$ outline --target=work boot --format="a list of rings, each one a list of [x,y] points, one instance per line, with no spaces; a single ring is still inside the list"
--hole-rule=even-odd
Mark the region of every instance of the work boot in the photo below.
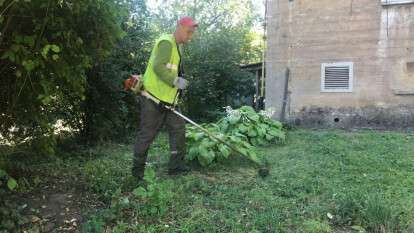
[[[190,172],[191,169],[186,165],[182,165],[180,166],[179,166],[175,168],[169,168],[168,170],[168,174],[173,176],[176,175],[185,174],[189,172]]]

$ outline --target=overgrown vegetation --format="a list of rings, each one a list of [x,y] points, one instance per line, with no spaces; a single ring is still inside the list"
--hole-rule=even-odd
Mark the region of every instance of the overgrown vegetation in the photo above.
[[[0,45],[0,90],[0,132],[3,138],[2,143],[6,140],[13,143],[19,143],[28,139],[33,149],[44,155],[53,155],[56,142],[54,137],[55,123],[62,119],[64,124],[74,129],[81,129],[84,113],[80,108],[81,104],[85,99],[85,93],[87,78],[87,72],[97,63],[108,57],[113,47],[121,37],[125,35],[121,28],[121,24],[118,18],[127,14],[126,5],[119,2],[109,1],[80,1],[75,2],[34,0],[27,1],[5,0],[0,2],[0,26],[1,30]]]
[[[275,232],[321,233],[334,232],[414,233],[414,207],[413,134],[409,133],[362,131],[293,131],[286,137],[281,124],[266,117],[266,113],[258,114],[248,107],[228,111],[228,116],[222,113],[223,106],[238,107],[246,103],[254,90],[252,75],[240,70],[239,64],[259,61],[261,47],[253,45],[252,28],[257,18],[251,0],[216,0],[212,1],[170,0],[162,1],[163,5],[149,11],[144,0],[103,1],[0,0],[0,232],[41,232],[64,212],[88,212],[77,225],[85,232]],[[185,46],[183,61],[186,75],[191,84],[181,103],[184,111],[195,120],[217,122],[203,125],[215,134],[247,153],[250,160],[265,160],[269,163],[270,175],[264,179],[258,176],[253,164],[241,157],[231,156],[231,151],[193,128],[189,128],[189,160],[197,160],[202,166],[195,166],[188,175],[173,177],[165,175],[169,153],[166,135],[162,133],[151,149],[144,182],[139,183],[130,174],[132,159],[132,146],[129,142],[138,124],[138,111],[135,96],[121,91],[122,80],[131,73],[143,73],[154,39],[164,32],[171,33],[176,20],[183,15],[191,15],[201,23],[192,43]],[[45,214],[53,196],[71,208],[55,204],[53,220]],[[73,228],[76,221],[60,219],[62,225],[69,224]],[[278,140],[286,143],[273,146]],[[78,204],[86,200],[88,205]],[[73,200],[66,196],[70,192]]]
[[[320,131],[298,130],[288,132],[285,143],[280,145],[261,146],[257,151],[259,158],[267,158],[270,164],[270,175],[264,179],[258,176],[256,170],[249,161],[239,157],[213,164],[208,167],[195,166],[188,175],[173,177],[168,176],[166,170],[169,157],[167,134],[161,134],[149,152],[149,166],[156,174],[150,173],[146,182],[152,185],[139,184],[132,180],[128,171],[132,162],[131,145],[108,144],[93,148],[86,149],[83,156],[70,157],[60,162],[52,161],[35,166],[44,171],[58,172],[57,177],[72,180],[76,177],[91,193],[96,194],[103,202],[102,208],[86,210],[90,213],[83,225],[84,232],[100,232],[104,230],[115,232],[275,232],[290,233],[329,232],[412,233],[414,228],[412,216],[414,209],[413,198],[414,188],[413,154],[414,146],[412,133],[401,133],[370,131]],[[53,177],[43,176],[44,182],[48,184]],[[30,178],[28,183],[35,184]]]
[[[43,156],[50,158],[60,153],[74,150],[77,146],[61,145],[61,138],[72,137],[76,145],[92,145],[106,141],[123,141],[135,134],[138,125],[139,111],[135,96],[122,90],[122,81],[131,73],[143,73],[155,39],[163,33],[172,33],[178,16],[191,15],[201,24],[193,40],[184,50],[183,62],[187,76],[191,83],[189,91],[183,98],[182,109],[193,118],[197,120],[215,120],[224,105],[240,105],[243,98],[254,91],[252,75],[239,69],[240,64],[260,57],[260,48],[252,45],[251,29],[256,20],[252,0],[199,1],[182,1],[172,0],[164,1],[162,5],[148,10],[146,0],[115,1],[111,0],[78,2],[37,0],[20,1],[14,0],[0,0],[0,88],[0,169],[10,174],[5,181],[13,187],[13,179],[7,179],[12,176],[17,180],[26,175],[31,175],[30,161]],[[23,166],[14,163],[18,160],[26,160]],[[198,93],[202,88],[205,93]]]
[[[227,107],[227,116],[222,118],[217,123],[203,124],[210,133],[219,139],[227,142],[256,164],[262,163],[257,157],[255,150],[257,150],[256,146],[261,145],[261,146],[276,142],[285,141],[285,133],[282,128],[282,123],[271,119],[272,112],[262,112],[258,115],[252,107],[244,106],[234,111],[231,107]],[[190,161],[196,160],[203,166],[209,165],[213,162],[227,159],[231,155],[237,155],[238,153],[234,151],[226,145],[210,137],[205,133],[193,126],[190,126],[187,132],[187,136],[189,148],[186,159]]]
[[[183,108],[193,119],[214,120],[223,106],[241,104],[240,100],[254,92],[253,76],[246,72],[240,70],[239,65],[259,57],[258,48],[252,46],[251,29],[255,22],[255,15],[251,0],[237,1],[233,0],[204,2],[165,0],[163,5],[149,11],[144,0],[129,0],[120,2],[111,0],[78,2],[33,0],[27,1],[6,0],[0,2],[0,25],[2,26],[0,44],[0,68],[1,80],[0,125],[1,141],[16,144],[24,141],[31,145],[30,151],[43,155],[54,155],[57,142],[55,132],[63,126],[80,136],[83,142],[94,143],[100,141],[123,140],[137,128],[138,112],[135,97],[122,91],[122,80],[132,73],[143,73],[155,39],[163,33],[172,33],[177,19],[183,15],[192,15],[201,23],[192,43],[186,46],[183,59],[186,74],[191,82],[191,88],[184,98]],[[236,20],[233,14],[238,14]]]

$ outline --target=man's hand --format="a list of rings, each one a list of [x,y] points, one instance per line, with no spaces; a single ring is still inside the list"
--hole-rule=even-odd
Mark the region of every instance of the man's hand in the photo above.
[[[174,86],[179,89],[183,90],[186,89],[189,83],[187,80],[181,77],[177,77],[174,82]]]

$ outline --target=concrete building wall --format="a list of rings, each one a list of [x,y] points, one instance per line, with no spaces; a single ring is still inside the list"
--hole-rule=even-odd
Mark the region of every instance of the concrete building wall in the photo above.
[[[336,126],[347,127],[358,126],[401,127],[414,126],[414,4],[382,6],[380,0],[268,0],[268,41],[266,83],[266,107],[276,108],[276,118],[281,118],[286,77],[286,69],[289,69],[287,101],[286,108],[286,119],[303,125]],[[321,92],[321,63],[353,62],[354,70],[353,91],[349,93],[331,93]]]

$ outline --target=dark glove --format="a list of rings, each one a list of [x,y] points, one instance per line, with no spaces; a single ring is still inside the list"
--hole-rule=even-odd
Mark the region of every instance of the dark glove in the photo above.
[[[177,77],[174,82],[174,86],[179,89],[182,90],[186,89],[189,83],[187,80],[181,77]]]

